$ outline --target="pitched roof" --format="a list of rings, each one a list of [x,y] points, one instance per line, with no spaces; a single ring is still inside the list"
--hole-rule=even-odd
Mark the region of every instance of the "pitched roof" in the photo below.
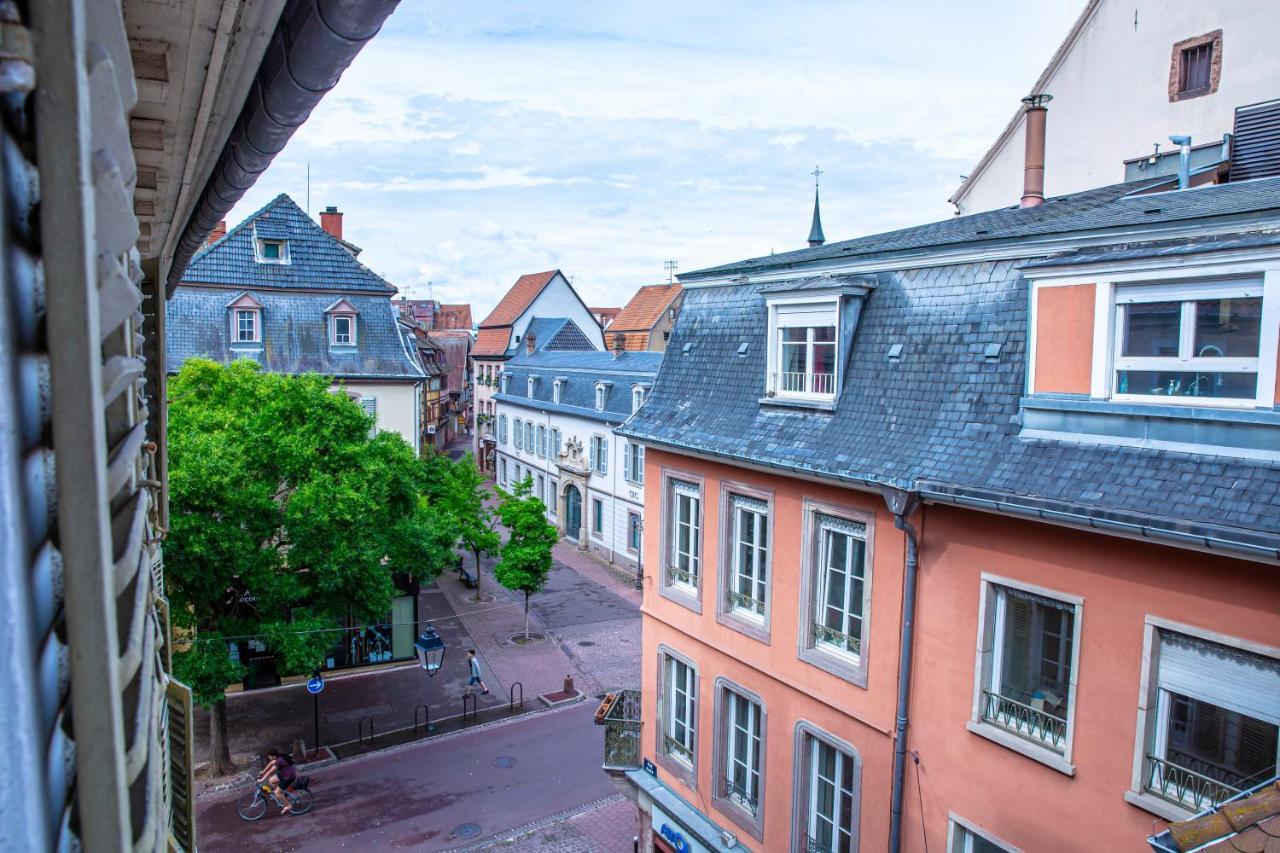
[[[514,323],[533,302],[551,280],[558,274],[560,270],[551,270],[543,272],[521,275],[498,304],[480,324],[481,330],[495,326],[508,326]]]
[[[304,213],[288,195],[280,194],[233,228],[223,238],[205,246],[195,254],[181,279],[181,283],[230,284],[250,289],[269,288],[324,288],[330,290],[359,290],[396,293],[393,286],[359,262],[335,239]],[[255,234],[259,238],[287,240],[288,244],[288,263],[259,263],[255,257]]]
[[[472,352],[473,356],[502,356],[506,354],[511,336],[511,328],[507,326],[492,328],[480,327]]]
[[[433,329],[456,329],[470,331],[473,325],[471,308],[470,304],[450,304],[440,303],[438,309],[437,317]]]
[[[1028,247],[1023,259],[959,262],[945,254],[929,265],[926,252],[914,252],[905,267],[886,256],[862,309],[845,372],[843,391],[830,415],[760,404],[760,382],[743,379],[765,376],[767,317],[761,283],[730,281],[686,289],[681,311],[649,403],[622,431],[643,440],[722,458],[848,482],[976,496],[987,505],[1024,505],[1142,530],[1170,531],[1202,543],[1217,542],[1280,558],[1279,463],[1170,450],[1020,437],[1018,424],[1025,384],[1028,320],[1027,285],[1020,268],[1050,251]],[[1194,207],[1198,216],[1221,215],[1228,224],[1247,211],[1271,210],[1267,218],[1253,218],[1253,230],[1276,229],[1280,180],[1261,180],[1147,198],[1167,210]],[[1131,202],[1115,192],[1094,192],[1058,201],[1076,223],[1131,222]],[[954,238],[953,221],[852,241],[866,254],[889,247],[927,248],[930,234],[944,247]],[[718,267],[785,274],[796,259],[777,256]],[[1002,344],[998,359],[983,357],[989,343]],[[902,344],[901,357],[892,361],[885,357],[893,344]],[[822,259],[825,248],[790,254]],[[1134,228],[1127,228],[1125,242],[1133,243]],[[813,273],[793,270],[798,279]]]
[[[682,287],[679,283],[641,286],[609,327],[609,332],[650,331],[661,317],[667,308],[682,291]]]
[[[503,373],[507,378],[509,393],[500,393],[494,396],[499,402],[619,424],[631,417],[631,388],[633,384],[652,385],[663,358],[662,353],[640,352],[627,352],[617,355],[605,352],[539,352],[514,357],[505,367]],[[595,411],[595,385],[601,381],[611,383],[603,412]],[[558,377],[562,380],[560,404],[552,402],[554,383]],[[528,377],[538,376],[532,397],[528,393]]]
[[[1236,799],[1188,819],[1170,824],[1165,831],[1150,839],[1153,849],[1175,851],[1199,851],[1203,853],[1238,853],[1280,849],[1280,783],[1273,781],[1253,793]]]
[[[1170,182],[1166,178],[1128,182],[1048,199],[1042,206],[1027,208],[1014,206],[804,249],[754,258],[683,274],[679,277],[686,282],[768,268],[775,269],[821,261],[885,260],[903,253],[952,247],[1024,246],[1029,238],[1049,238],[1092,233],[1104,238],[1108,232],[1165,224],[1179,224],[1206,217],[1280,210],[1280,178],[1259,179],[1232,184],[1202,186],[1182,191],[1156,192],[1150,191]]]
[[[444,360],[448,366],[447,375],[447,390],[451,392],[460,392],[464,389],[467,367],[467,359],[471,352],[473,340],[469,331],[463,330],[444,329],[432,331],[431,335],[440,345],[444,352]]]

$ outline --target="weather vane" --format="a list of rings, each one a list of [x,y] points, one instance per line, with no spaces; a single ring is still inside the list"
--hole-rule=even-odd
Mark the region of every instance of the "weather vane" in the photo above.
[[[820,175],[824,173],[816,164],[814,169],[811,173],[815,178],[815,190],[818,186],[819,180]]]

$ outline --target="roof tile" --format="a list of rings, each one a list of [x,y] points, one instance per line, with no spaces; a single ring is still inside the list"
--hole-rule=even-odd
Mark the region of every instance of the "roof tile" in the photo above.
[[[494,326],[508,326],[514,323],[533,302],[551,280],[558,274],[560,270],[551,270],[538,273],[522,275],[493,310],[480,324],[481,330]]]

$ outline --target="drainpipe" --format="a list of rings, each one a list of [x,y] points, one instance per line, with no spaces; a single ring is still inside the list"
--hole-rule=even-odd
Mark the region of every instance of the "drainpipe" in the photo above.
[[[895,723],[889,852],[896,853],[901,849],[901,829],[904,794],[906,747],[914,637],[914,616],[918,569],[918,544],[916,528],[907,520],[921,504],[918,494],[886,487],[882,492],[889,509],[894,514],[894,526],[906,533],[906,556],[905,560],[897,702]]]
[[[1178,136],[1169,136],[1170,142],[1179,146],[1178,189],[1183,191],[1189,187],[1190,179],[1190,172],[1191,136],[1182,135]]]

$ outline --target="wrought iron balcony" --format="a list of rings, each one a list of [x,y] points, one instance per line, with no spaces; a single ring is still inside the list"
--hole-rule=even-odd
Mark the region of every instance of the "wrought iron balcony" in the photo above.
[[[697,582],[697,575],[695,571],[680,568],[676,566],[668,566],[668,578],[670,583],[681,583],[690,586],[696,586]]]
[[[753,795],[747,790],[733,783],[729,778],[723,779],[724,795],[727,799],[749,811],[752,816],[756,816],[758,805],[757,797]]]
[[[764,615],[764,602],[760,600],[738,592],[731,590],[727,592],[727,601],[731,607],[749,611],[757,615]]]
[[[1146,788],[1150,792],[1195,811],[1209,808],[1239,794],[1243,790],[1212,777],[1151,754],[1147,754]]]
[[[606,695],[596,713],[596,723],[605,727],[605,742],[603,768],[607,771],[624,771],[641,766],[641,706],[642,693],[638,690],[619,690]]]
[[[670,755],[691,764],[693,760],[693,753],[691,749],[682,742],[664,733],[663,738],[664,750]]]
[[[842,650],[846,650],[856,655],[860,653],[860,637],[854,637],[816,622],[812,624],[814,641],[836,646]]]
[[[1060,752],[1064,749],[1067,725],[1066,720],[994,692],[984,689],[983,720],[1004,728],[1028,740],[1048,746]]]

